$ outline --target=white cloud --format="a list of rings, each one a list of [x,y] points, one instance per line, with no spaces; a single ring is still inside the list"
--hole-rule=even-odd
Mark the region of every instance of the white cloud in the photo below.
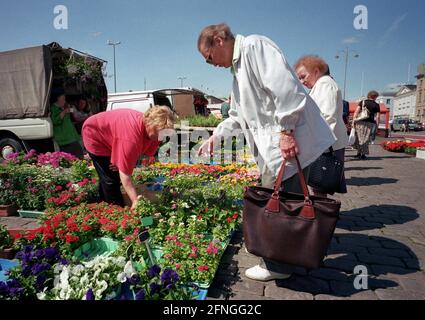
[[[398,17],[387,30],[380,40],[378,42],[378,48],[382,48],[388,41],[393,33],[398,30],[403,21],[405,20],[408,15],[409,14],[405,13],[404,14]]]
[[[345,38],[343,41],[343,44],[352,44],[359,43],[360,41],[360,39],[359,38],[354,36],[354,37]]]
[[[96,32],[92,33],[92,36],[94,37],[98,37],[103,34],[102,33],[102,32]]]

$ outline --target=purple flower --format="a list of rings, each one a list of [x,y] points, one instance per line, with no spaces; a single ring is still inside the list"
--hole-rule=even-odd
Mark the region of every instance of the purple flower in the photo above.
[[[135,300],[144,300],[145,298],[145,291],[146,290],[142,289],[140,290],[136,293]]]
[[[38,260],[42,260],[44,258],[45,254],[44,250],[37,250],[34,255]]]
[[[9,286],[4,282],[0,282],[0,296],[5,296],[9,295]]]
[[[43,290],[45,286],[46,278],[44,275],[39,275],[36,279],[36,284],[35,284],[37,291],[41,291]]]
[[[92,289],[91,288],[87,291],[86,296],[86,300],[95,300],[95,297]]]
[[[148,286],[150,287],[150,291],[151,295],[158,293],[159,295],[161,288],[161,286],[155,283],[152,283]]]
[[[135,275],[132,275],[130,279],[129,280],[129,281],[131,285],[135,285],[141,282],[139,281],[141,280],[139,275],[137,274],[133,274]]]
[[[19,298],[20,298],[20,296],[24,293],[24,289],[21,287],[13,287],[15,288],[10,288],[10,289],[9,293],[12,298],[16,297]]]
[[[49,247],[49,248],[44,249],[44,253],[46,258],[50,260],[55,260],[55,262],[58,258],[58,252],[56,248]]]
[[[179,277],[177,273],[173,270],[168,268],[166,268],[162,274],[161,277],[161,282],[166,286],[168,286],[170,284],[174,284],[179,281]]]
[[[43,272],[44,271],[48,270],[52,267],[47,263],[37,263],[33,265],[31,269],[32,274],[36,276]]]
[[[148,273],[147,274],[150,279],[151,279],[159,275],[161,271],[161,269],[158,265],[154,265],[148,269]]]

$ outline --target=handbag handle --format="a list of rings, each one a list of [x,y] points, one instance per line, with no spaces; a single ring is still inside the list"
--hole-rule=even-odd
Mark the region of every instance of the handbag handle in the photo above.
[[[295,156],[298,172],[300,182],[303,190],[304,198],[304,206],[300,214],[303,217],[307,219],[315,219],[315,214],[313,204],[310,199],[310,195],[308,189],[302,170],[298,157],[299,156]],[[268,203],[267,202],[266,210],[273,213],[277,213],[280,212],[280,201],[279,190],[283,179],[286,166],[286,160],[284,159],[277,178],[274,187],[274,191]]]

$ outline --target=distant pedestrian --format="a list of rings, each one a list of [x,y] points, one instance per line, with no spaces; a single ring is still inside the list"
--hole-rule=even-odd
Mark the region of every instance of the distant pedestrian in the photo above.
[[[355,128],[356,136],[356,140],[354,146],[358,153],[357,153],[356,157],[360,159],[364,160],[369,153],[369,144],[371,141],[371,135],[373,131],[375,126],[378,126],[380,107],[375,101],[379,95],[379,93],[375,91],[370,91],[368,95],[366,100],[360,101],[356,110],[353,117],[353,125]],[[357,119],[364,109],[367,109],[368,114],[368,118],[360,120]]]

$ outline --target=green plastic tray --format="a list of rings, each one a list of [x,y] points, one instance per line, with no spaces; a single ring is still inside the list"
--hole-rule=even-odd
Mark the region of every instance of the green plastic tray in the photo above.
[[[107,256],[111,255],[118,247],[118,242],[113,240],[109,238],[98,238],[84,244],[74,252],[74,256],[78,259],[83,261],[90,260],[95,257],[100,255]]]
[[[33,218],[37,219],[42,217],[43,215],[44,217],[44,212],[36,211],[22,210],[18,210],[19,216],[23,218]]]

